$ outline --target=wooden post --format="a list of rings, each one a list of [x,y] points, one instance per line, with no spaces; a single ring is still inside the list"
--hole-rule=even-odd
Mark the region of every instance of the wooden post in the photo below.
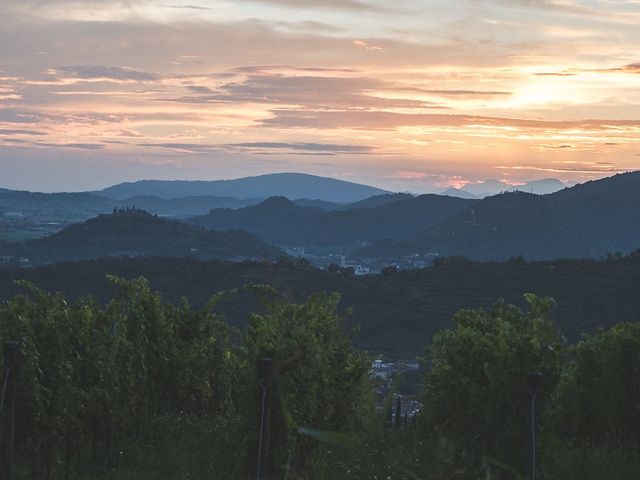
[[[537,473],[537,459],[538,455],[537,448],[539,400],[539,395],[542,388],[543,374],[539,372],[531,372],[527,374],[530,391],[529,416],[529,449],[528,472],[528,476],[530,480],[535,480]]]
[[[258,429],[258,446],[256,476],[256,480],[268,480],[270,474],[269,469],[269,465],[271,426],[271,394],[270,389],[274,375],[273,360],[269,358],[261,358],[258,363],[258,367],[261,379],[259,392],[260,406],[260,413]]]
[[[16,376],[18,357],[20,346],[19,342],[13,341],[4,341],[4,372],[0,394],[0,404],[1,408],[0,413],[2,419],[1,423],[2,433],[0,441],[0,480],[11,480],[12,476],[15,459],[15,408]]]
[[[393,424],[394,424],[394,428],[398,429],[399,428],[401,427],[402,418],[401,413],[401,395],[396,393],[396,407]]]

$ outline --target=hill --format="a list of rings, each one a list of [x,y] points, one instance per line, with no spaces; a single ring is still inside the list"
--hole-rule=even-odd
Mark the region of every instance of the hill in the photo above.
[[[213,210],[207,215],[188,219],[189,223],[215,230],[241,229],[252,233],[266,241],[282,245],[305,246],[357,246],[363,243],[384,239],[407,238],[433,226],[451,216],[468,208],[474,201],[435,195],[424,195],[417,197],[402,195],[396,196],[374,197],[359,203],[360,207],[339,211],[326,211],[319,208],[299,206],[283,197],[272,197],[258,205],[237,210],[219,209]],[[396,198],[400,200],[388,202]]]
[[[477,196],[463,189],[454,188],[450,188],[443,191],[439,194],[442,195],[460,198],[471,199],[477,199]]]
[[[400,200],[411,198],[413,198],[413,195],[404,193],[390,193],[386,194],[375,195],[362,200],[350,203],[342,203],[328,202],[320,200],[314,200],[305,198],[292,200],[295,204],[301,206],[314,207],[329,211],[336,210],[347,210],[361,208],[368,208],[380,206]]]
[[[430,252],[442,256],[462,255],[477,260],[502,260],[521,255],[528,259],[577,258],[594,258],[617,252],[628,253],[640,248],[640,172],[632,172],[582,184],[543,196],[519,192],[508,192],[483,199],[462,212],[429,229],[409,240],[381,243],[357,253],[356,257],[395,258]]]
[[[389,193],[387,194],[375,195],[360,201],[351,203],[346,206],[347,209],[372,208],[381,206],[396,202],[400,200],[405,200],[413,198],[415,196],[407,193]]]
[[[162,216],[180,218],[203,214],[214,208],[238,208],[259,203],[262,199],[237,199],[229,197],[214,197],[210,196],[163,199],[151,196],[143,197],[134,197],[122,200],[117,200],[87,193],[45,193],[21,191],[0,191],[0,239],[18,242],[48,236],[71,224],[82,222],[101,214],[112,211],[114,207],[121,208],[134,206]]]
[[[238,263],[214,261],[204,262],[194,259],[147,258],[119,259],[108,258],[77,263],[67,263],[27,269],[0,269],[0,299],[6,299],[19,289],[11,281],[26,278],[51,291],[59,290],[73,298],[92,294],[105,301],[116,292],[104,275],[109,274],[132,278],[143,275],[149,279],[151,286],[176,303],[185,296],[194,307],[202,307],[213,293],[238,287],[251,283],[269,283],[278,288],[287,299],[301,301],[314,291],[338,291],[342,297],[342,308],[353,308],[353,315],[347,318],[350,325],[361,327],[356,339],[361,347],[405,357],[421,354],[433,334],[439,329],[452,327],[451,316],[461,308],[482,306],[489,307],[499,298],[522,306],[522,295],[528,292],[555,297],[556,303],[552,315],[568,338],[575,339],[583,332],[593,332],[599,327],[609,327],[617,322],[640,321],[640,297],[637,293],[637,286],[640,282],[640,254],[605,260],[564,260],[548,262],[532,262],[478,263],[456,260],[443,261],[427,269],[405,271],[384,275],[354,276],[294,265],[289,262],[270,264],[251,262]],[[247,294],[230,295],[219,304],[219,309],[230,323],[240,327],[246,323],[248,313],[257,306]]]
[[[206,181],[167,181],[149,180],[127,183],[122,183],[95,193],[111,198],[121,199],[137,196],[155,196],[163,198],[173,198],[189,196],[228,196],[242,199],[255,198],[265,198],[273,196],[283,196],[290,199],[307,198],[339,203],[348,203],[358,201],[376,195],[389,193],[380,189],[355,183],[329,178],[297,173],[279,173],[228,180]]]
[[[5,255],[28,258],[31,264],[40,264],[98,258],[105,256],[190,256],[205,259],[238,259],[270,257],[274,258],[281,254],[278,249],[264,243],[248,233],[235,231],[229,232],[212,232],[185,224],[156,217],[139,210],[135,210],[99,216],[80,224],[74,224],[50,236],[5,248]]]

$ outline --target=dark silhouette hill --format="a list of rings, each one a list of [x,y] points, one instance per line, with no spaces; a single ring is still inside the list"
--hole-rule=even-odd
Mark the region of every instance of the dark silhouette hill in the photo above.
[[[12,246],[8,254],[28,258],[31,264],[38,264],[89,259],[105,256],[188,256],[206,259],[220,259],[275,258],[282,253],[276,248],[267,244],[248,233],[236,231],[224,232],[213,232],[179,222],[163,219],[138,210],[109,214],[104,214],[83,223],[71,225],[48,237],[30,241]]]
[[[640,296],[637,291],[640,280],[640,253],[627,257],[602,260],[561,260],[545,262],[529,262],[479,263],[451,259],[425,269],[396,272],[392,274],[362,276],[348,275],[295,265],[288,261],[276,263],[202,261],[186,258],[140,258],[124,259],[104,258],[100,260],[60,264],[28,269],[0,269],[0,299],[5,299],[20,289],[11,282],[17,279],[27,279],[48,290],[61,291],[73,298],[91,294],[106,302],[115,292],[115,287],[105,278],[108,273],[131,279],[143,275],[149,279],[151,286],[173,301],[178,302],[185,296],[194,307],[202,307],[213,293],[254,283],[267,283],[276,287],[290,300],[301,301],[315,291],[339,292],[342,297],[341,308],[353,308],[353,315],[347,317],[349,324],[361,327],[356,339],[359,345],[375,352],[385,352],[403,357],[422,354],[432,335],[439,329],[453,327],[451,316],[461,308],[489,307],[499,298],[523,306],[522,294],[530,292],[554,297],[556,302],[552,315],[565,335],[574,340],[581,334],[593,332],[599,327],[607,328],[619,322],[635,322],[640,320]],[[247,293],[226,297],[218,306],[229,322],[237,326],[245,325],[248,313],[255,310],[257,304]]]
[[[436,195],[423,195],[415,198],[402,195],[400,200],[385,203],[386,198],[375,198],[359,204],[366,206],[359,208],[351,208],[341,211],[326,211],[319,208],[299,206],[283,197],[272,197],[255,206],[237,210],[221,209],[212,210],[209,214],[189,219],[189,223],[215,230],[242,229],[270,242],[283,245],[322,246],[334,246],[357,245],[382,239],[408,238],[466,209],[475,201]]]
[[[118,184],[95,193],[111,198],[121,199],[137,196],[155,196],[163,198],[173,198],[189,196],[228,196],[242,199],[255,198],[265,198],[273,196],[283,196],[290,199],[307,198],[339,203],[348,203],[358,201],[376,195],[389,193],[381,189],[360,184],[329,178],[297,173],[279,173],[229,180],[205,181],[173,181],[145,180]]]
[[[595,250],[601,255],[611,252],[629,253],[640,247],[640,171],[635,171],[584,183],[560,191],[548,196],[553,207],[561,213],[566,224],[580,236],[589,239]]]
[[[631,172],[567,188],[549,195],[534,195],[522,192],[508,192],[483,199],[462,212],[423,232],[411,239],[380,243],[359,253],[358,257],[390,258],[428,252],[433,252],[443,256],[463,255],[475,260],[504,260],[520,255],[529,259],[538,259],[598,257],[617,252],[628,253],[640,248],[640,172]]]

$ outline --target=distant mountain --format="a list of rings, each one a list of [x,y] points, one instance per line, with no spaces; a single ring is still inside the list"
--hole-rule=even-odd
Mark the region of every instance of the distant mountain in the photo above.
[[[460,198],[471,199],[477,199],[477,196],[463,189],[451,188],[443,191],[439,194],[442,195]]]
[[[270,257],[274,258],[281,254],[279,250],[247,233],[238,231],[226,232],[213,232],[185,224],[160,218],[141,211],[124,213],[104,214],[80,224],[72,225],[51,236],[11,246],[10,251],[0,252],[0,255],[11,255],[28,258],[31,264],[42,264],[63,261],[74,261],[109,256],[174,256],[195,257],[203,259],[237,259]]]
[[[520,191],[528,193],[541,194],[551,194],[568,186],[556,178],[547,178],[545,179],[533,180],[522,185],[514,187],[504,182],[496,180],[486,180],[479,182],[466,184],[463,189],[450,189],[443,194],[465,198],[470,198],[465,196],[468,192],[476,198],[482,198],[504,192],[509,191]],[[461,191],[465,193],[457,195],[455,194]]]
[[[469,183],[464,186],[464,190],[476,196],[481,198],[497,194],[508,190],[511,186],[503,182],[496,180],[490,179],[475,183]]]
[[[205,181],[167,181],[147,180],[129,183],[122,183],[95,193],[111,198],[121,199],[137,196],[155,196],[163,198],[173,198],[191,196],[225,196],[243,199],[254,198],[265,198],[273,196],[283,196],[290,199],[305,198],[340,203],[347,203],[359,201],[375,195],[390,193],[380,189],[364,185],[323,177],[297,173],[280,173],[229,180]]]
[[[640,248],[640,172],[632,172],[582,184],[543,196],[519,192],[510,192],[483,199],[462,212],[429,229],[409,240],[381,243],[363,251],[359,255],[385,258],[430,253],[445,256],[461,255],[478,260],[503,260],[520,255],[529,259],[538,259],[598,257],[617,252],[630,253]]]
[[[334,246],[357,245],[382,239],[408,238],[466,209],[475,202],[469,200],[435,195],[424,195],[417,197],[410,197],[383,204],[382,199],[371,200],[364,203],[365,207],[336,211],[326,211],[319,208],[299,206],[283,197],[272,197],[258,205],[237,210],[219,209],[213,210],[207,215],[191,218],[187,222],[214,230],[224,230],[239,229],[250,232],[267,241],[281,245],[298,246]],[[377,202],[382,203],[378,206],[367,206]]]
[[[567,185],[559,180],[552,178],[543,179],[532,181],[520,186],[512,187],[508,190],[513,191],[519,191],[536,194],[541,194],[541,195],[553,193],[567,187]]]

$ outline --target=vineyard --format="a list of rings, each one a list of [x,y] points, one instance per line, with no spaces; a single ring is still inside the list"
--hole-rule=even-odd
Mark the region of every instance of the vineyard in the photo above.
[[[20,349],[16,363],[4,366],[5,377],[15,380],[15,478],[43,479],[224,478],[314,479],[347,478],[437,479],[518,478],[530,469],[527,416],[529,401],[527,375],[536,370],[541,376],[539,479],[589,479],[634,478],[639,471],[640,393],[640,324],[619,324],[570,346],[547,315],[553,301],[528,294],[524,311],[500,301],[491,310],[462,310],[454,319],[455,329],[439,331],[427,351],[428,367],[425,373],[424,407],[415,424],[390,430],[388,408],[375,412],[369,355],[355,349],[338,311],[338,295],[313,295],[300,305],[282,301],[271,287],[259,285],[244,288],[263,306],[251,315],[244,330],[236,330],[224,323],[215,312],[216,305],[232,292],[219,293],[200,309],[192,309],[186,301],[174,306],[152,291],[144,277],[129,282],[111,276],[119,292],[104,305],[89,297],[70,303],[60,294],[50,294],[24,282],[23,292],[0,304],[0,338],[18,341]],[[6,447],[10,432],[2,428],[2,459],[8,458]],[[3,391],[2,414],[5,428],[8,412]]]

